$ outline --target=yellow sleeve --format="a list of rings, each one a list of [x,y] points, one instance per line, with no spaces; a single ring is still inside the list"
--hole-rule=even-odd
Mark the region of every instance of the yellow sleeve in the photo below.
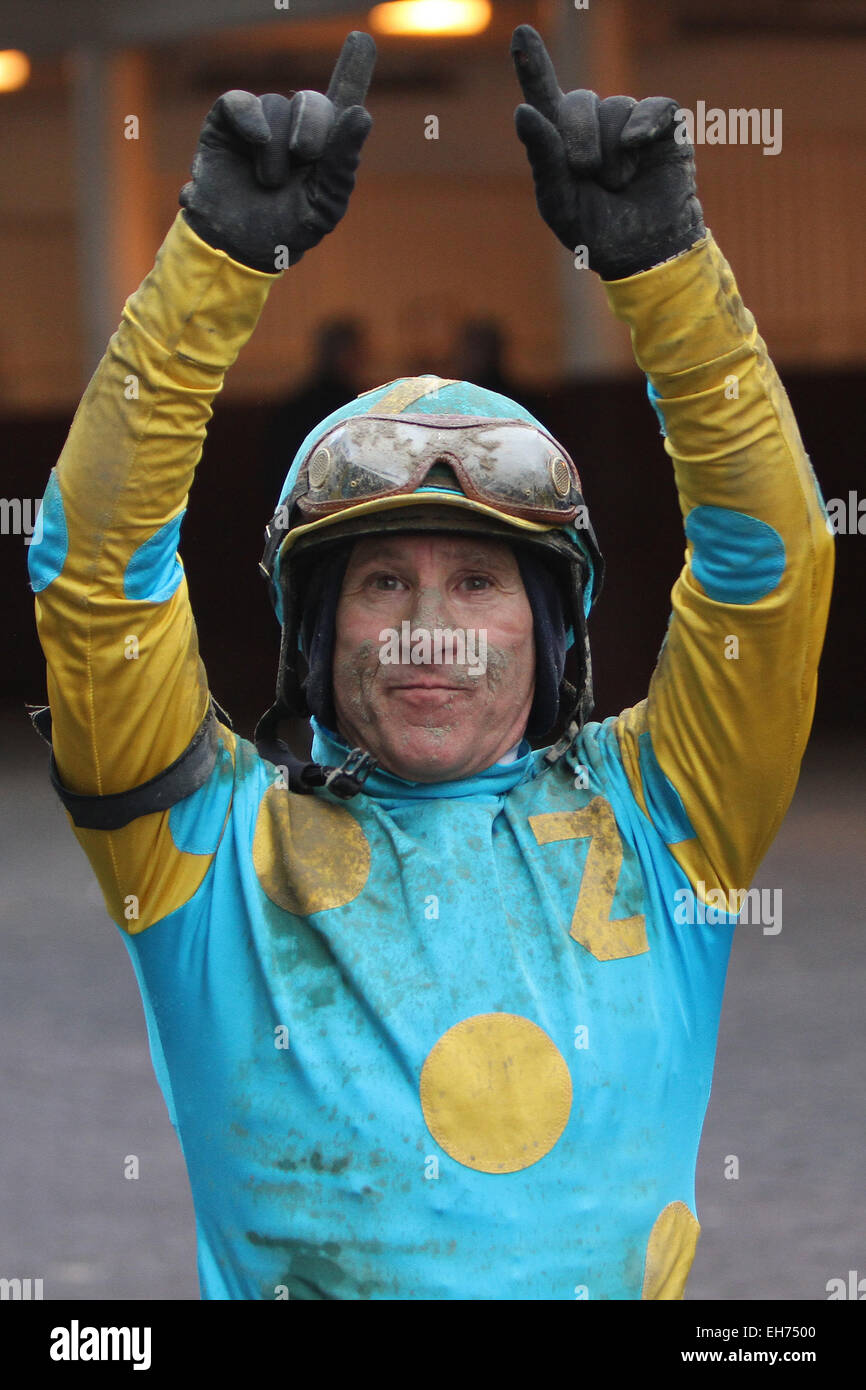
[[[671,850],[694,887],[745,889],[777,831],[793,796],[814,710],[818,666],[828,613],[834,558],[831,526],[787,397],[749,311],[743,305],[732,273],[709,232],[696,246],[670,262],[605,287],[612,311],[630,325],[636,361],[646,373],[666,434],[665,447],[672,460],[686,535],[685,565],[672,591],[672,616],[646,702],[622,714],[616,729],[630,784],[644,810],[669,822]]]
[[[39,636],[47,662],[53,748],[60,778],[70,791],[107,796],[139,786],[167,768],[187,747],[208,709],[208,687],[176,543],[215,396],[227,370],[254,329],[275,277],[244,267],[202,242],[178,213],[151,272],[125,305],[121,322],[79,406],[61,457],[46,489],[41,538],[29,554]],[[171,844],[166,813],[145,815],[119,831],[75,830],[100,879],[112,917],[130,930],[139,930],[189,898],[206,872],[208,856],[181,855]],[[131,921],[123,913],[128,894],[142,901],[142,916]],[[221,731],[226,748],[234,745],[229,731]]]

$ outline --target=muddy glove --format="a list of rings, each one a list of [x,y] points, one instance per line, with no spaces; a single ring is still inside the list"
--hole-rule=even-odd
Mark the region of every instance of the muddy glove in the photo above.
[[[621,279],[649,268],[684,251],[705,234],[702,211],[696,196],[694,153],[690,144],[675,139],[677,101],[659,96],[639,101],[619,95],[601,101],[593,91],[579,89],[564,95],[559,87],[553,64],[537,31],[523,24],[513,32],[511,51],[526,102],[515,109],[516,130],[527,151],[534,177],[538,207],[543,219],[570,251],[585,245],[588,265],[606,280]]]
[[[355,31],[348,35],[336,64],[326,96],[314,91],[300,91],[288,98],[274,93],[259,97],[237,89],[220,96],[206,117],[192,165],[192,180],[183,187],[179,198],[187,222],[202,239],[244,264],[270,274],[295,263],[337,225],[348,206],[362,147],[373,121],[363,105],[375,61],[376,45],[369,35]]]

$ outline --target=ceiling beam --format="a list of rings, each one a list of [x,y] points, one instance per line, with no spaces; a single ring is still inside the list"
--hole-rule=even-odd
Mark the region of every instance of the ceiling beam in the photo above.
[[[255,23],[291,24],[294,20],[308,20],[362,12],[367,8],[357,0],[289,0],[289,9],[277,8],[273,0],[149,0],[145,5],[139,0],[39,0],[39,4],[27,4],[17,0],[0,0],[0,47],[20,48],[33,56],[45,56],[79,46],[121,47],[168,41],[197,33],[212,33],[220,29]]]

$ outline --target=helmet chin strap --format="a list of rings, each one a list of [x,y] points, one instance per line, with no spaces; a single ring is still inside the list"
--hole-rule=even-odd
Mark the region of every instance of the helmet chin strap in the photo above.
[[[307,589],[300,626],[301,651],[308,665],[308,674],[302,685],[309,710],[324,727],[335,730],[337,719],[333,697],[333,657],[335,645],[337,607],[344,577],[355,541],[348,540],[315,568]]]
[[[360,792],[367,778],[377,765],[372,755],[354,747],[339,766],[333,767],[298,758],[277,734],[278,725],[290,713],[278,699],[260,720],[255,731],[255,744],[260,756],[282,769],[288,791],[307,795],[322,786],[341,799],[349,799]]]
[[[290,668],[285,659],[288,648],[298,643],[298,619],[294,606],[285,603],[279,677],[275,702],[257,723],[254,739],[259,755],[283,770],[288,790],[303,795],[323,786],[342,799],[349,799],[360,792],[366,779],[377,765],[371,754],[354,747],[337,768],[298,758],[278,735],[279,723],[298,714],[287,702],[286,676]],[[332,683],[330,670],[337,602],[353,541],[349,541],[319,564],[311,576],[303,616],[300,621],[302,650],[310,663],[310,673],[302,689],[309,707],[314,712],[326,701],[332,706]],[[328,651],[328,667],[323,671],[317,656],[322,649]]]
[[[526,737],[543,738],[557,722],[560,705],[560,690],[563,678],[567,645],[565,610],[561,591],[555,577],[536,555],[516,545],[515,554],[523,583],[533,614],[535,646],[535,693],[526,729]]]

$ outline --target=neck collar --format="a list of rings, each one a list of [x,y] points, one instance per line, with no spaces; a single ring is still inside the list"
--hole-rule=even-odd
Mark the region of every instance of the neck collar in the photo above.
[[[504,756],[513,760],[500,762],[467,778],[433,783],[411,782],[378,767],[366,779],[362,792],[381,801],[398,804],[437,799],[503,795],[517,785],[535,775],[544,753],[534,753],[528,740],[524,738],[516,748]],[[322,725],[313,716],[310,720],[314,735],[311,757],[317,763],[335,766],[343,762],[350,750],[338,734]]]

